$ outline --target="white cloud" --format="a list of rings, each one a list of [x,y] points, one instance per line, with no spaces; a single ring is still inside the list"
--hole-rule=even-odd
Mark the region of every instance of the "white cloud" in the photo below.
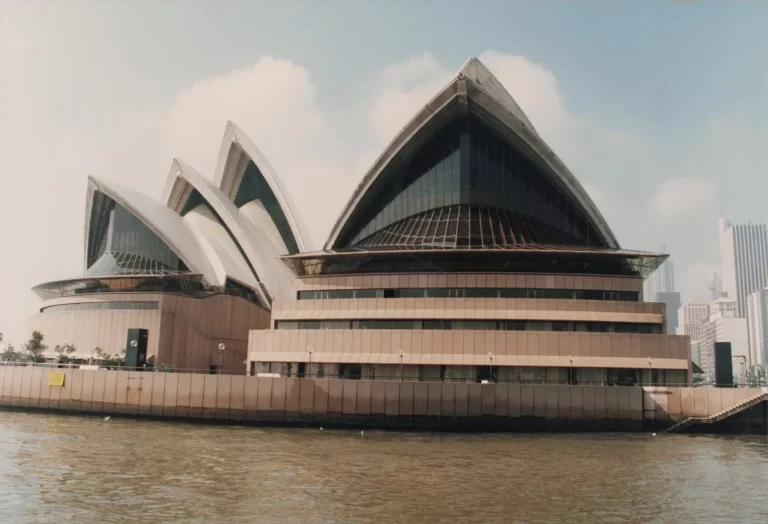
[[[659,185],[650,203],[650,209],[653,216],[663,221],[687,220],[704,211],[715,209],[714,199],[716,192],[715,184],[709,180],[693,177],[681,177],[666,180]]]
[[[425,53],[409,58],[405,61],[387,66],[376,76],[374,87],[378,94],[374,99],[369,112],[370,123],[375,134],[376,143],[382,146],[394,138],[395,134],[450,80],[451,72],[440,65],[431,53]]]
[[[561,136],[571,131],[576,124],[574,117],[568,113],[555,75],[543,66],[530,61],[523,56],[501,53],[490,49],[479,56],[480,60],[493,72],[520,106],[538,132],[548,140]]]

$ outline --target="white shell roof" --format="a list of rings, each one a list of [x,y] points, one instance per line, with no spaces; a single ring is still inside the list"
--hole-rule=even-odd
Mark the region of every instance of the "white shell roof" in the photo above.
[[[271,304],[273,298],[288,299],[293,296],[293,276],[284,264],[280,261],[278,248],[264,229],[274,228],[271,223],[253,222],[244,216],[241,212],[225,194],[191,167],[178,160],[174,160],[168,176],[162,198],[168,207],[176,213],[180,212],[193,188],[197,190],[205,200],[219,216],[231,233],[247,260],[243,260],[240,253],[228,257],[218,252],[227,275],[254,289],[265,305]],[[223,245],[227,239],[211,239],[214,244]],[[269,216],[264,212],[265,221],[270,221]],[[248,271],[247,276],[243,276],[243,267]],[[211,236],[210,232],[203,232],[203,236]]]
[[[98,191],[110,198],[130,212],[167,244],[170,249],[185,263],[192,273],[198,273],[202,275],[206,285],[217,286],[223,285],[196,234],[188,224],[183,221],[181,217],[167,207],[145,195],[113,182],[109,182],[90,176],[86,203],[85,240],[85,264],[87,264],[87,249],[91,223],[91,209],[94,192]]]
[[[275,171],[261,152],[242,130],[235,123],[228,121],[226,126],[217,162],[214,180],[214,184],[230,199],[234,199],[237,189],[235,185],[237,177],[242,174],[244,168],[243,157],[254,162],[274,194],[288,222],[300,252],[308,251],[306,230],[299,216],[295,211],[296,207],[289,194],[282,185]]]

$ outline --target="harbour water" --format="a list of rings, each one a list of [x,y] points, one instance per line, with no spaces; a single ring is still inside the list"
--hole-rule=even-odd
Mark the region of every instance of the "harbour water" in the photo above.
[[[0,522],[528,522],[764,522],[768,511],[768,438],[752,436],[728,437],[634,434],[463,434],[303,429],[286,429],[221,426],[125,419],[0,411]]]

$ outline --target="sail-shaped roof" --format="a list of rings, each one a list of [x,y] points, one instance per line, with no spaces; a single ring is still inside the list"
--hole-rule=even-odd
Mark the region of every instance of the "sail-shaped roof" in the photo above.
[[[232,122],[227,122],[217,164],[214,182],[226,197],[230,199],[246,218],[266,235],[271,238],[282,254],[293,254],[306,250],[304,229],[287,192],[282,186],[274,170],[264,156],[242,130]]]
[[[289,298],[292,292],[291,276],[279,259],[279,253],[275,243],[249,221],[223,192],[188,165],[178,160],[173,161],[162,197],[168,207],[180,215],[204,236],[213,247],[227,277],[253,289],[264,305],[270,304],[274,298]]]
[[[113,275],[162,275],[188,273],[202,275],[205,283],[212,286],[221,284],[214,268],[204,251],[195,232],[176,214],[160,203],[140,193],[115,183],[89,177],[86,205],[85,238],[85,275],[90,277]]]
[[[539,244],[592,246],[617,249],[619,245],[609,227],[585,190],[538,134],[520,107],[488,69],[477,58],[470,58],[456,76],[403,128],[375,162],[353,194],[332,230],[323,249],[418,249],[434,247],[457,248],[487,248]]]

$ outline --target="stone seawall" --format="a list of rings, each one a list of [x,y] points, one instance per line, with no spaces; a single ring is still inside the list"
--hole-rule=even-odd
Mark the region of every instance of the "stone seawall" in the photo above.
[[[307,424],[345,425],[421,429],[482,430],[627,431],[667,427],[687,417],[707,416],[745,400],[760,390],[670,387],[656,388],[629,387],[416,382],[297,378],[268,378],[228,375],[65,369],[34,367],[0,366],[0,406],[20,409],[142,416],[160,418],[302,425]]]

